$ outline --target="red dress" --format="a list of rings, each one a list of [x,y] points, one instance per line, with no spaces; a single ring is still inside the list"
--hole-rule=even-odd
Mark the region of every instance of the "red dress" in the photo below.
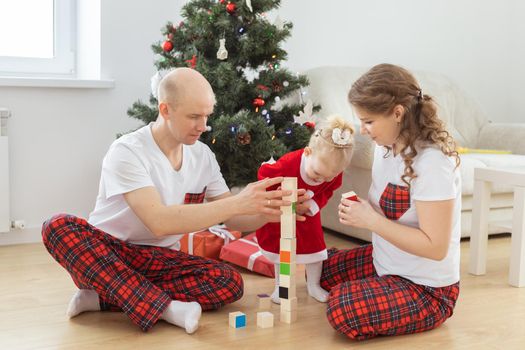
[[[304,148],[296,151],[285,154],[276,162],[272,164],[263,164],[258,171],[258,179],[278,177],[276,176],[293,177],[297,177],[298,190],[302,188],[310,192],[310,197],[312,201],[310,207],[311,215],[306,214],[306,221],[296,221],[297,251],[296,263],[305,264],[322,261],[326,259],[327,255],[323,232],[321,224],[320,209],[324,207],[336,189],[340,187],[342,183],[342,173],[338,174],[332,181],[318,184],[312,184],[313,180],[308,179],[304,171],[304,163],[303,156]],[[280,227],[280,223],[268,223],[256,231],[257,240],[261,249],[262,253],[274,263],[279,263]]]

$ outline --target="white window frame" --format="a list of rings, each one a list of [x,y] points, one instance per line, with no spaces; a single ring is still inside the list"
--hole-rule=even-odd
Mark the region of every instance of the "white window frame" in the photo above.
[[[76,77],[76,26],[77,22],[76,9],[76,0],[54,0],[54,58],[39,58],[17,57],[0,56],[0,75],[7,76],[32,77]]]

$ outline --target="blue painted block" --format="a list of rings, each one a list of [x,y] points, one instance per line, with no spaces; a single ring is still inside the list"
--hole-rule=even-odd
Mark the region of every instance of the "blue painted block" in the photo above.
[[[246,326],[246,315],[243,314],[236,317],[236,328],[241,328]]]
[[[229,323],[230,327],[235,328],[242,328],[246,327],[246,316],[244,313],[240,312],[233,312],[229,313]]]

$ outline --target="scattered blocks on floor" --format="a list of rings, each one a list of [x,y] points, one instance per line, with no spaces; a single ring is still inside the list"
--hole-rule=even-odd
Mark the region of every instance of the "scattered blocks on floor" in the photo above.
[[[267,294],[259,294],[257,295],[258,301],[258,308],[261,310],[267,310],[271,308],[271,299],[269,295]]]
[[[235,328],[242,328],[246,327],[246,316],[244,313],[237,311],[238,312],[233,312],[229,313],[229,323],[230,327]]]
[[[280,319],[281,322],[290,324],[291,323],[297,321],[297,310],[287,311],[286,311],[281,308]]]
[[[257,326],[261,328],[270,328],[274,326],[274,315],[270,312],[258,312],[257,315]]]

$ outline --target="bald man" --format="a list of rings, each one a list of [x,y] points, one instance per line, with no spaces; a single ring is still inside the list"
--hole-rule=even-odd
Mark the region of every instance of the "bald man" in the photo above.
[[[243,293],[243,281],[239,273],[228,265],[212,260],[186,254],[179,251],[179,240],[184,233],[202,230],[219,223],[225,223],[229,228],[250,232],[271,221],[279,220],[280,206],[290,204],[281,198],[288,193],[279,190],[269,191],[265,189],[281,182],[282,178],[266,179],[249,185],[236,196],[231,194],[222,176],[215,157],[209,147],[197,140],[206,129],[207,120],[214,108],[215,97],[209,82],[197,71],[187,68],[176,68],[166,75],[159,84],[158,97],[159,114],[156,121],[114,141],[103,161],[100,185],[95,207],[88,220],[65,214],[57,215],[44,223],[42,232],[44,244],[50,253],[69,273],[79,289],[70,302],[67,313],[70,318],[86,311],[108,310],[125,312],[142,330],[147,331],[160,319],[185,329],[190,334],[197,330],[202,310],[216,309],[239,299]],[[299,203],[308,199],[302,191]]]

